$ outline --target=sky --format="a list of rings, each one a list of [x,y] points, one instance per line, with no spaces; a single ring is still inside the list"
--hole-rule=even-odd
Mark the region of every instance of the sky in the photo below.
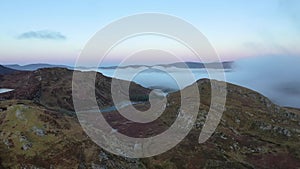
[[[236,60],[241,58],[250,57],[277,55],[300,56],[300,14],[300,1],[294,0],[255,0],[201,1],[197,0],[193,1],[166,0],[162,1],[155,0],[149,1],[142,0],[120,1],[113,0],[109,1],[91,0],[66,1],[12,0],[2,0],[0,7],[0,64],[18,64],[41,63],[62,64],[73,65],[85,45],[94,34],[102,28],[112,22],[118,19],[135,14],[150,12],[169,14],[180,18],[190,23],[200,30],[207,38],[216,50],[222,60]],[[167,43],[167,41],[158,41],[158,43]]]

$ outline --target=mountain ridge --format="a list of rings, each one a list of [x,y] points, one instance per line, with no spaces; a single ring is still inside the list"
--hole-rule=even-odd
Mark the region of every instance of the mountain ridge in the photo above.
[[[226,61],[221,63],[215,62],[204,63],[198,62],[178,62],[166,64],[146,65],[137,65],[117,66],[102,66],[97,68],[102,69],[114,69],[119,68],[123,69],[128,68],[133,68],[146,67],[150,68],[158,66],[165,67],[185,68],[196,69],[210,68],[221,69],[231,69],[234,63],[234,61]],[[28,71],[32,71],[43,68],[67,68],[73,70],[77,68],[75,67],[64,65],[60,65],[41,63],[36,63],[34,64],[29,64],[25,65],[13,64],[4,65],[5,67],[18,70]],[[94,67],[77,67],[80,69],[92,69],[96,67]]]
[[[13,91],[8,93],[4,93],[0,95],[0,100],[18,99],[21,100],[33,100],[50,108],[58,109],[62,108],[68,111],[73,111],[72,88],[74,81],[72,81],[74,71],[64,68],[43,68],[35,71],[19,72],[14,74],[4,75],[0,75],[0,88],[10,88],[14,89]],[[99,106],[110,106],[112,103],[112,99],[110,93],[111,88],[110,84],[113,78],[107,77],[100,73],[91,71],[86,72],[76,71],[86,78],[92,79],[96,75],[96,98],[99,102]],[[122,80],[116,80],[120,83],[130,83],[132,90],[132,92],[130,96],[133,100],[140,97],[146,97],[142,95],[145,95],[151,91],[133,82],[129,82]],[[136,93],[140,92],[140,94]]]
[[[7,66],[0,65],[0,75],[11,74],[15,72],[17,72],[17,70],[6,67]]]
[[[32,71],[43,68],[53,68],[57,67],[64,68],[72,68],[72,67],[65,65],[57,65],[42,63],[38,63],[34,64],[30,64],[24,65],[14,64],[4,65],[7,67],[13,69],[19,70]]]
[[[234,62],[232,61],[228,61],[226,62],[220,62],[222,63],[214,62],[205,63],[197,62],[178,62],[166,64],[147,65],[134,65],[120,66],[116,66],[98,67],[101,69],[114,69],[118,68],[122,69],[129,68],[133,68],[146,67],[151,68],[159,66],[162,67],[170,67],[181,68],[200,69],[206,68],[219,69],[231,69]]]

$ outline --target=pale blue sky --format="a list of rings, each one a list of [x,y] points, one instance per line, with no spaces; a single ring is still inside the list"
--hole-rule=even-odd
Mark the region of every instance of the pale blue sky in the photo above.
[[[148,12],[155,12],[169,14],[179,17],[189,22],[198,28],[210,41],[223,60],[233,60],[238,58],[255,56],[272,55],[300,55],[300,14],[300,1],[294,0],[250,0],[208,1],[180,1],[176,0],[152,1],[135,0],[127,1],[101,1],[97,0],[75,1],[50,1],[28,0],[24,1],[8,0],[2,0],[0,6],[0,64],[19,63],[19,64],[36,63],[73,64],[84,45],[94,33],[111,22],[120,18],[134,14]]]

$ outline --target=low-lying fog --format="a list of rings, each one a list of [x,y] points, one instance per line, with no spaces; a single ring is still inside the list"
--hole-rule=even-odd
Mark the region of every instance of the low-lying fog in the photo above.
[[[226,74],[227,81],[243,86],[250,88],[259,92],[263,94],[269,98],[274,102],[278,104],[283,106],[300,107],[300,57],[293,56],[285,56],[287,57],[280,56],[272,57],[261,57],[244,59],[236,62],[233,72]]]
[[[252,89],[263,94],[279,105],[285,106],[296,107],[300,108],[300,57],[284,56],[263,56],[265,57],[248,58],[236,61],[235,62],[232,70],[225,71],[225,75],[226,81],[232,83]],[[105,75],[122,79],[129,80],[133,78],[130,76],[140,71],[132,80],[146,87],[155,88],[160,88],[166,91],[173,91],[187,86],[194,82],[194,79],[189,78],[187,75],[187,71],[179,68],[166,68],[167,72],[163,72],[160,67],[154,67],[151,69],[147,69],[144,67],[139,68],[127,68],[114,75],[115,70],[111,69],[102,69],[98,70]],[[196,80],[203,78],[208,78],[208,75],[205,69],[190,69],[194,75]],[[174,76],[176,80],[170,76]]]

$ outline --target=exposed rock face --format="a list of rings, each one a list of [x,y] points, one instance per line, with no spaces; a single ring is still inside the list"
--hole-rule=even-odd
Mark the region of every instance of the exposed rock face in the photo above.
[[[220,123],[211,138],[203,144],[198,144],[198,138],[206,119],[211,102],[210,82],[206,79],[198,81],[201,97],[199,114],[192,130],[189,134],[179,145],[167,152],[154,157],[142,159],[131,159],[113,155],[105,151],[92,142],[83,131],[76,118],[67,115],[58,110],[69,110],[68,105],[72,107],[71,102],[58,103],[63,101],[62,97],[68,97],[71,91],[67,88],[71,76],[66,76],[68,70],[54,71],[50,69],[43,69],[19,78],[30,79],[36,79],[24,81],[30,86],[31,81],[39,82],[34,93],[28,88],[22,88],[20,84],[16,85],[17,92],[11,95],[0,95],[4,98],[15,98],[19,100],[8,100],[0,102],[0,151],[0,166],[7,168],[31,168],[35,167],[44,168],[148,168],[152,169],[163,168],[264,168],[282,168],[287,169],[300,168],[300,110],[296,109],[279,107],[265,97],[254,91],[227,83],[228,94],[224,112]],[[135,137],[146,137],[158,134],[167,129],[176,119],[180,105],[180,91],[168,95],[168,103],[165,111],[160,118],[151,123],[143,124],[137,124],[127,120],[115,111],[103,113],[107,120],[117,131]],[[8,76],[1,76],[0,86],[11,85],[13,80],[9,80]],[[102,104],[110,104],[104,99],[110,95],[105,95],[105,90],[98,90],[101,95]],[[149,107],[148,103],[142,103],[134,106],[140,110],[145,110]],[[109,85],[103,84],[110,80],[103,78],[99,82],[99,86],[104,86],[107,90]],[[50,110],[46,107],[59,107],[54,110]]]

